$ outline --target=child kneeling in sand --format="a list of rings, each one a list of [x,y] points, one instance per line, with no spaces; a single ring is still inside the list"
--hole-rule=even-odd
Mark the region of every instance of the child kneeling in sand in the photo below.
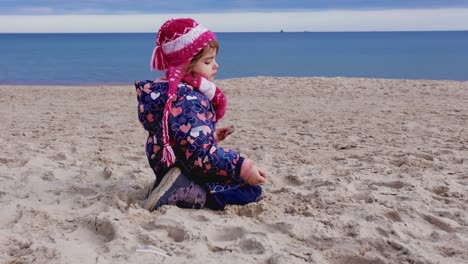
[[[175,205],[185,208],[210,208],[216,210],[222,209],[229,204],[242,205],[257,201],[261,194],[260,184],[266,180],[266,174],[249,159],[244,159],[238,152],[218,146],[218,142],[223,141],[229,134],[230,128],[216,128],[216,123],[223,117],[226,107],[226,98],[220,89],[212,82],[218,69],[215,58],[218,51],[218,45],[215,34],[192,19],[185,19],[172,19],[165,22],[159,30],[151,62],[152,68],[165,72],[166,78],[153,81],[135,82],[138,102],[138,117],[145,130],[149,132],[146,144],[146,155],[156,176],[156,181],[143,207],[151,211],[163,205]]]

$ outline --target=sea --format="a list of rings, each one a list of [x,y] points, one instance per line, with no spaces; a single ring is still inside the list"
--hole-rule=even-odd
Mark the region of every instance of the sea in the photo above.
[[[341,77],[358,77],[403,79],[468,80],[468,31],[446,31],[426,32],[280,32],[258,33],[217,33],[220,49],[217,60],[220,67],[216,78],[221,79],[258,76]],[[137,80],[154,79],[163,74],[150,71],[150,61],[155,41],[155,33],[94,33],[44,34],[0,34],[0,84],[39,85],[64,85],[127,84]]]

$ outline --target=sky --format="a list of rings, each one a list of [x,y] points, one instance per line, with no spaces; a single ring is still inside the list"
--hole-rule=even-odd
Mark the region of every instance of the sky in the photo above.
[[[95,32],[154,32],[166,19],[178,17],[191,17],[215,32],[292,31],[401,31],[424,30],[468,30],[468,0],[303,0],[236,0],[232,1],[212,0],[189,1],[185,0],[77,0],[0,0],[0,33]]]

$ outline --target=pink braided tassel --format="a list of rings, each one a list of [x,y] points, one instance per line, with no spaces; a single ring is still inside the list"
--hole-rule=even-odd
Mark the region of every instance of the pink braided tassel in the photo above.
[[[151,70],[157,69],[156,68],[156,51],[157,47],[155,47],[152,54],[150,65],[151,66]]]
[[[167,63],[164,58],[162,50],[162,49],[158,44],[153,51],[151,62],[151,69],[155,69],[161,71],[167,68]]]
[[[162,123],[163,127],[163,132],[162,139],[164,144],[163,149],[162,157],[161,161],[165,163],[168,167],[174,164],[176,159],[174,152],[170,144],[169,133],[169,127],[168,127],[170,111],[172,107],[173,101],[175,101],[177,97],[177,87],[180,81],[180,77],[181,67],[170,67],[166,72],[166,77],[169,81],[168,98],[164,110]],[[158,51],[156,51],[156,55],[158,55]],[[157,64],[158,68],[161,65]]]
[[[163,53],[161,46],[157,46],[156,49],[156,59],[157,57],[156,65],[158,70],[161,71],[167,68],[167,62]]]
[[[175,162],[175,155],[173,150],[170,144],[168,122],[170,110],[172,106],[172,101],[175,95],[176,94],[172,94],[168,99],[165,106],[163,117],[163,133],[162,138],[164,146],[163,147],[162,157],[161,161],[165,163],[168,167],[172,166]]]

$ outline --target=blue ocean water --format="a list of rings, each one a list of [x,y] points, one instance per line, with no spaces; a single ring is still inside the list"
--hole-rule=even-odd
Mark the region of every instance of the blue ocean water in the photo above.
[[[254,76],[335,76],[409,79],[431,79],[468,80],[468,31],[448,31],[446,32],[359,32],[319,33],[313,32],[281,33],[218,33],[220,52],[217,59],[220,66],[217,77],[221,79]],[[150,70],[149,61],[154,45],[155,33],[100,33],[98,34],[0,34],[0,84],[116,84],[131,83],[135,80],[152,79],[161,74]]]

